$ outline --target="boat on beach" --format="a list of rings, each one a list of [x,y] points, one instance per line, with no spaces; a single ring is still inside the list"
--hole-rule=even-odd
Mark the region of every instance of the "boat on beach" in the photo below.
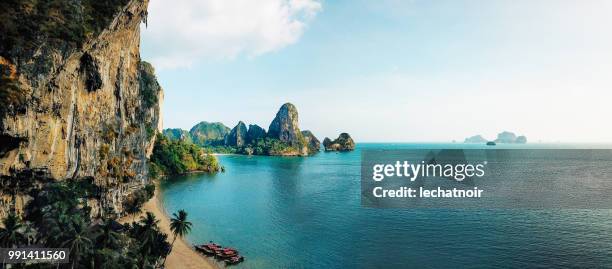
[[[224,247],[211,241],[207,244],[197,245],[194,248],[199,252],[205,255],[209,256],[213,256],[217,259],[224,261],[228,265],[234,265],[244,261],[245,258],[239,254],[238,250],[230,247]]]
[[[239,255],[232,257],[224,260],[224,262],[228,265],[234,265],[244,261],[244,257]]]
[[[233,257],[238,255],[238,251],[232,248],[224,248],[216,251],[216,255],[215,256],[219,259],[225,259]]]
[[[215,256],[217,252],[217,251],[222,250],[222,246],[214,243],[212,242],[206,244],[194,246],[197,251],[202,253],[208,256]]]

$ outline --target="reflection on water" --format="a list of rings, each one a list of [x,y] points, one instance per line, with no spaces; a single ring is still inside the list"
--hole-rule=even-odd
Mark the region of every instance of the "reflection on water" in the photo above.
[[[522,268],[546,265],[553,268],[574,265],[582,267],[604,267],[612,264],[612,210],[488,210],[380,209],[362,208],[360,204],[360,154],[358,150],[347,154],[322,153],[310,158],[219,156],[227,172],[214,175],[193,175],[176,178],[161,185],[165,207],[170,213],[180,209],[187,210],[194,227],[188,238],[193,243],[212,241],[238,248],[246,257],[246,262],[237,268],[366,268],[383,266],[393,268],[441,268],[486,267]],[[359,146],[385,148],[412,147],[431,148],[432,145],[409,145],[372,144]],[[451,147],[457,145],[433,145],[440,147]]]

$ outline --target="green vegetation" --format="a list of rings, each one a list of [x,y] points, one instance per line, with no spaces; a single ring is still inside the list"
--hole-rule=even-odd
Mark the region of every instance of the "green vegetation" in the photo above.
[[[5,247],[29,246],[34,244],[46,247],[64,247],[70,249],[69,264],[59,265],[59,268],[155,268],[160,266],[162,260],[170,252],[170,245],[167,240],[167,235],[161,232],[157,226],[158,222],[153,215],[149,213],[138,222],[122,225],[114,221],[101,217],[91,217],[91,208],[86,204],[87,198],[95,197],[99,191],[88,181],[72,181],[47,183],[40,191],[34,191],[30,193],[33,198],[26,207],[22,219],[12,212],[3,221],[4,227],[0,229],[0,246]],[[56,265],[37,264],[26,268],[56,268]],[[147,193],[151,192],[151,187],[147,187],[142,192]]]
[[[191,128],[189,132],[191,137],[191,141],[196,144],[202,146],[222,146],[224,143],[224,138],[230,131],[231,129],[219,122],[210,122],[202,121]]]
[[[267,155],[282,155],[289,152],[301,152],[301,145],[292,146],[288,144],[277,139],[269,138],[257,139],[252,145],[247,145],[237,150],[241,154]]]
[[[222,169],[219,164],[215,156],[207,153],[199,146],[181,141],[172,141],[163,135],[158,134],[151,158],[150,172],[150,176],[171,175],[182,174],[195,171],[210,172],[217,172]]]
[[[238,149],[234,147],[221,145],[217,146],[207,145],[206,146],[202,146],[202,147],[205,151],[210,153],[214,153],[231,154],[238,153]]]
[[[127,214],[133,217],[139,213],[144,203],[150,199],[154,196],[155,189],[155,185],[149,184],[142,189],[138,190],[133,193],[125,200],[123,204],[124,210]]]
[[[1,19],[0,30],[3,34],[0,38],[0,51],[6,54],[17,54],[24,51],[29,51],[44,42],[45,38],[52,42],[66,44],[68,49],[82,46],[87,38],[98,34],[109,25],[116,13],[127,4],[129,0],[117,0],[101,1],[95,0],[73,1],[51,0],[42,1],[36,0],[5,0],[0,2],[0,21]]]
[[[158,94],[161,88],[156,78],[155,73],[153,66],[149,63],[141,60],[140,65],[140,78],[139,80],[142,98],[145,107],[150,108],[158,103]]]
[[[170,140],[173,141],[181,141],[189,143],[193,143],[192,137],[190,133],[188,131],[180,129],[181,128],[170,128],[168,129],[164,129],[162,133]]]
[[[151,126],[147,125],[146,128],[147,139],[149,139],[149,140],[154,137],[157,131],[156,128],[155,128]]]
[[[15,247],[23,243],[28,243],[28,237],[27,233],[31,226],[29,223],[25,224],[18,216],[11,212],[3,221],[3,226],[0,230],[0,245],[4,248],[10,248]]]
[[[6,77],[2,77],[0,80],[0,115],[3,115],[10,111],[20,110],[25,103],[26,98],[24,94],[21,90],[17,81],[13,79]],[[1,68],[4,65],[0,65]]]

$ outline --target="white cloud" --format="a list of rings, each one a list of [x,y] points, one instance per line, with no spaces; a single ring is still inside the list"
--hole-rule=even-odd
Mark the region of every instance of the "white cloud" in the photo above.
[[[305,30],[307,24],[321,9],[321,3],[317,0],[177,0],[173,1],[161,0],[152,0],[149,5],[148,26],[142,28],[142,44],[147,55],[157,68],[174,68],[190,66],[200,60],[207,59],[230,59],[240,56],[251,57],[274,51],[296,42]]]

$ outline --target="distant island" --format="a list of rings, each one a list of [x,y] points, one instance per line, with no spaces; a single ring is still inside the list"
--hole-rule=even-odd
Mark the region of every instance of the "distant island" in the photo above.
[[[327,151],[350,151],[354,150],[355,146],[355,144],[353,140],[348,133],[341,133],[338,138],[332,141],[332,140],[326,137],[323,142],[324,147],[326,152]]]
[[[527,137],[523,135],[519,136],[512,132],[506,131],[502,131],[504,132],[499,133],[496,139],[492,141],[486,139],[481,135],[476,135],[469,137],[465,139],[464,143],[482,143],[495,142],[490,144],[500,143],[511,144],[523,144],[527,143]]]
[[[481,135],[474,135],[476,136],[472,136],[465,139],[464,143],[485,143],[489,141],[486,139]]]
[[[275,117],[270,124],[267,133],[265,129],[255,124],[248,125],[241,121],[231,129],[219,122],[209,122],[203,121],[197,124],[188,131],[180,129],[163,129],[163,133],[170,141],[181,141],[195,144],[217,153],[233,153],[249,155],[288,156],[308,156],[320,152],[321,143],[311,131],[307,130],[301,131],[299,125],[297,108],[292,103],[285,103],[280,108]],[[332,143],[333,147],[325,147],[327,151],[337,150],[342,151],[354,150],[355,144],[348,133],[344,133]]]

